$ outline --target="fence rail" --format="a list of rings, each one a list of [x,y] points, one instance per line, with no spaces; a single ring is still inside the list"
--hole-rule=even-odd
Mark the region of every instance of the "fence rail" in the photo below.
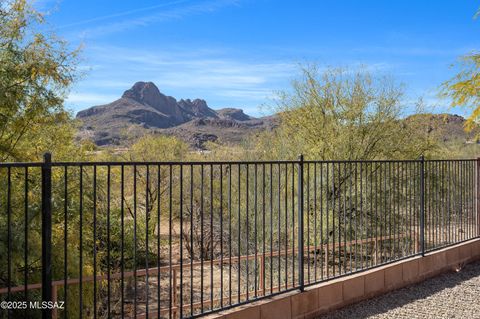
[[[232,162],[89,162],[73,163],[53,162],[48,154],[43,163],[0,163],[0,243],[0,285],[0,299],[13,303],[21,301],[64,301],[62,309],[2,309],[2,317],[49,318],[169,318],[195,317],[248,302],[360,271],[478,237],[480,231],[478,193],[480,160],[419,160],[383,161],[305,161],[302,156],[296,161]]]

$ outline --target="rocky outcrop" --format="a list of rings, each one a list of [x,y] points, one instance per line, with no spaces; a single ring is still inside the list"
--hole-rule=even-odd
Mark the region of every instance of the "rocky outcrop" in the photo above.
[[[252,119],[253,118],[249,116],[244,113],[242,109],[232,108],[225,108],[217,111],[218,115],[222,118],[229,119],[237,121],[247,121]]]
[[[218,138],[217,136],[213,134],[203,133],[194,133],[192,137],[193,137],[193,146],[198,149],[205,150],[205,144],[208,142],[215,142],[219,139]]]

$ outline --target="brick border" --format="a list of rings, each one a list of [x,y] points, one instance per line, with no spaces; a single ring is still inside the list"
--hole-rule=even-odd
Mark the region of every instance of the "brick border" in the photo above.
[[[309,319],[359,301],[377,296],[438,275],[442,273],[456,270],[464,264],[480,259],[480,239],[474,239],[463,243],[425,254],[425,257],[418,256],[358,273],[345,277],[335,279],[305,288],[305,292],[295,291],[286,293],[220,312],[206,317],[213,319],[275,319],[279,318],[290,319]]]

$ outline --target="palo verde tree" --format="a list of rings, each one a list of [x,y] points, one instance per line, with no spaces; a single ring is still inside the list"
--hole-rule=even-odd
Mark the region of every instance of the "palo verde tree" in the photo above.
[[[366,160],[389,159],[416,159],[422,154],[429,154],[435,149],[435,142],[420,122],[406,119],[406,106],[404,102],[404,88],[390,77],[373,74],[364,69],[356,70],[337,68],[331,68],[321,72],[316,65],[304,67],[299,78],[294,81],[291,89],[279,95],[276,108],[280,118],[278,127],[274,130],[263,134],[256,141],[256,157],[294,159],[302,152],[308,160]],[[308,215],[317,207],[322,207],[320,216],[321,238],[314,218],[306,218],[305,223],[310,230],[310,242],[348,241],[354,238],[370,238],[374,235],[391,233],[393,225],[402,225],[400,232],[407,232],[407,210],[403,205],[407,195],[391,185],[409,185],[401,189],[412,187],[413,179],[402,177],[412,173],[411,168],[395,166],[395,174],[388,170],[390,186],[376,191],[377,198],[380,202],[394,199],[398,208],[386,225],[381,214],[373,212],[373,197],[364,191],[377,186],[381,175],[385,182],[386,165],[376,162],[368,162],[360,164],[315,165],[317,182],[315,186],[307,182],[307,189],[310,193],[323,192],[320,200],[314,200],[312,195],[305,206]],[[402,249],[411,249],[411,238],[407,238]],[[314,177],[312,169],[309,165],[305,174],[309,174],[311,181]],[[354,207],[348,203],[362,203]]]
[[[443,83],[441,93],[442,97],[450,98],[452,107],[460,107],[469,109],[471,111],[470,115],[466,118],[465,128],[467,131],[471,131],[478,126],[478,121],[480,117],[480,97],[479,93],[480,87],[480,53],[475,52],[461,58],[459,66],[460,66],[460,71],[451,79]]]
[[[38,12],[25,0],[0,0],[0,160],[32,160],[40,154],[34,154],[29,147],[36,145],[35,151],[53,150],[56,146],[65,145],[65,142],[72,139],[71,116],[66,112],[63,106],[64,97],[69,87],[75,79],[78,50],[69,51],[66,42],[58,38],[53,34],[41,31],[44,24],[44,16]]]
[[[280,126],[275,130],[261,135],[257,142],[257,154],[285,158],[293,158],[301,152],[311,159],[341,159],[346,160],[396,158],[415,158],[433,148],[434,143],[425,130],[408,121],[402,121],[402,117],[405,113],[405,106],[402,101],[404,94],[403,88],[390,77],[373,75],[366,70],[353,71],[348,69],[332,68],[320,73],[317,66],[302,67],[301,77],[293,82],[291,90],[280,94],[275,108],[280,117]]]
[[[445,98],[449,98],[451,106],[465,108],[469,109],[471,112],[467,118],[465,124],[465,129],[468,133],[478,127],[478,123],[480,116],[480,97],[479,93],[480,87],[480,54],[478,51],[474,51],[469,54],[462,56],[458,65],[460,68],[459,72],[452,78],[442,84],[440,95]],[[474,18],[478,17],[480,13],[480,9],[475,14]]]
[[[76,78],[76,70],[78,50],[69,50],[67,43],[46,30],[44,16],[38,12],[25,0],[0,0],[0,161],[38,161],[44,152],[49,151],[53,153],[56,160],[83,160],[83,146],[75,144],[74,139],[76,130],[71,114],[64,109],[63,102],[69,88]],[[5,257],[0,260],[0,287],[14,286],[40,282],[41,267],[40,263],[41,241],[40,230],[41,206],[40,201],[41,187],[40,170],[33,168],[21,168],[9,170],[3,167],[0,171],[0,204],[8,213],[0,213],[0,256]],[[64,215],[62,209],[64,202],[61,198],[62,190],[54,187],[52,191],[54,198],[52,208],[52,243],[53,247],[52,268],[54,279],[64,276],[62,255],[65,250],[72,252],[78,251],[78,240],[70,235],[66,248],[61,244],[65,228],[62,221]],[[54,170],[52,174],[53,185],[59,185],[64,178],[60,171]],[[78,201],[71,200],[68,204],[70,212],[78,212]],[[32,300],[38,297],[38,290],[30,290],[29,295]],[[22,292],[11,297],[16,300],[26,300]],[[69,254],[70,264],[75,264],[76,254]],[[76,276],[76,271],[70,267],[66,276]],[[31,311],[27,317],[40,316],[40,312]],[[78,214],[71,213],[73,223]],[[71,172],[70,179],[79,173]],[[86,274],[90,265],[85,263]],[[24,252],[28,258],[24,259]],[[91,196],[85,191],[87,197]]]

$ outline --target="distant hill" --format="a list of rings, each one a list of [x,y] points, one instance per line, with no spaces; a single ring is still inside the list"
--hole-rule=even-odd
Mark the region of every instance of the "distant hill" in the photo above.
[[[172,135],[179,137],[196,148],[203,149],[205,141],[215,141],[225,143],[238,143],[245,139],[249,134],[274,127],[277,122],[276,117],[254,118],[244,113],[242,109],[228,108],[217,110],[210,109],[205,100],[197,99],[177,100],[173,97],[162,94],[153,82],[137,82],[129,89],[124,92],[121,98],[108,104],[91,107],[85,110],[78,112],[77,117],[83,123],[79,138],[91,138],[98,146],[111,145],[120,145],[129,139],[134,139],[145,134],[154,133]]]
[[[476,143],[476,137],[480,132],[478,129],[471,132],[465,132],[464,127],[466,120],[461,116],[453,114],[435,114],[427,113],[425,114],[417,114],[409,116],[403,120],[407,123],[412,123],[418,126],[424,127],[427,133],[431,134],[434,138],[438,139],[441,143],[447,143],[445,144],[454,143],[460,144],[471,143]]]
[[[177,101],[174,97],[165,95],[151,82],[137,82],[129,89],[124,92],[121,98],[105,105],[94,106],[82,111],[78,112],[77,117],[83,124],[78,138],[92,139],[98,146],[123,145],[145,134],[162,134],[175,136],[187,142],[195,149],[204,149],[206,141],[211,141],[226,144],[235,144],[240,143],[253,133],[274,128],[278,123],[278,115],[259,118],[255,118],[244,113],[242,109],[234,108],[225,108],[218,110],[211,109],[203,99],[181,99]],[[479,131],[467,133],[463,129],[465,120],[462,116],[448,114],[416,114],[404,118],[405,124],[413,124],[417,127],[422,127],[432,136],[445,144],[457,144],[477,143],[475,138]]]

